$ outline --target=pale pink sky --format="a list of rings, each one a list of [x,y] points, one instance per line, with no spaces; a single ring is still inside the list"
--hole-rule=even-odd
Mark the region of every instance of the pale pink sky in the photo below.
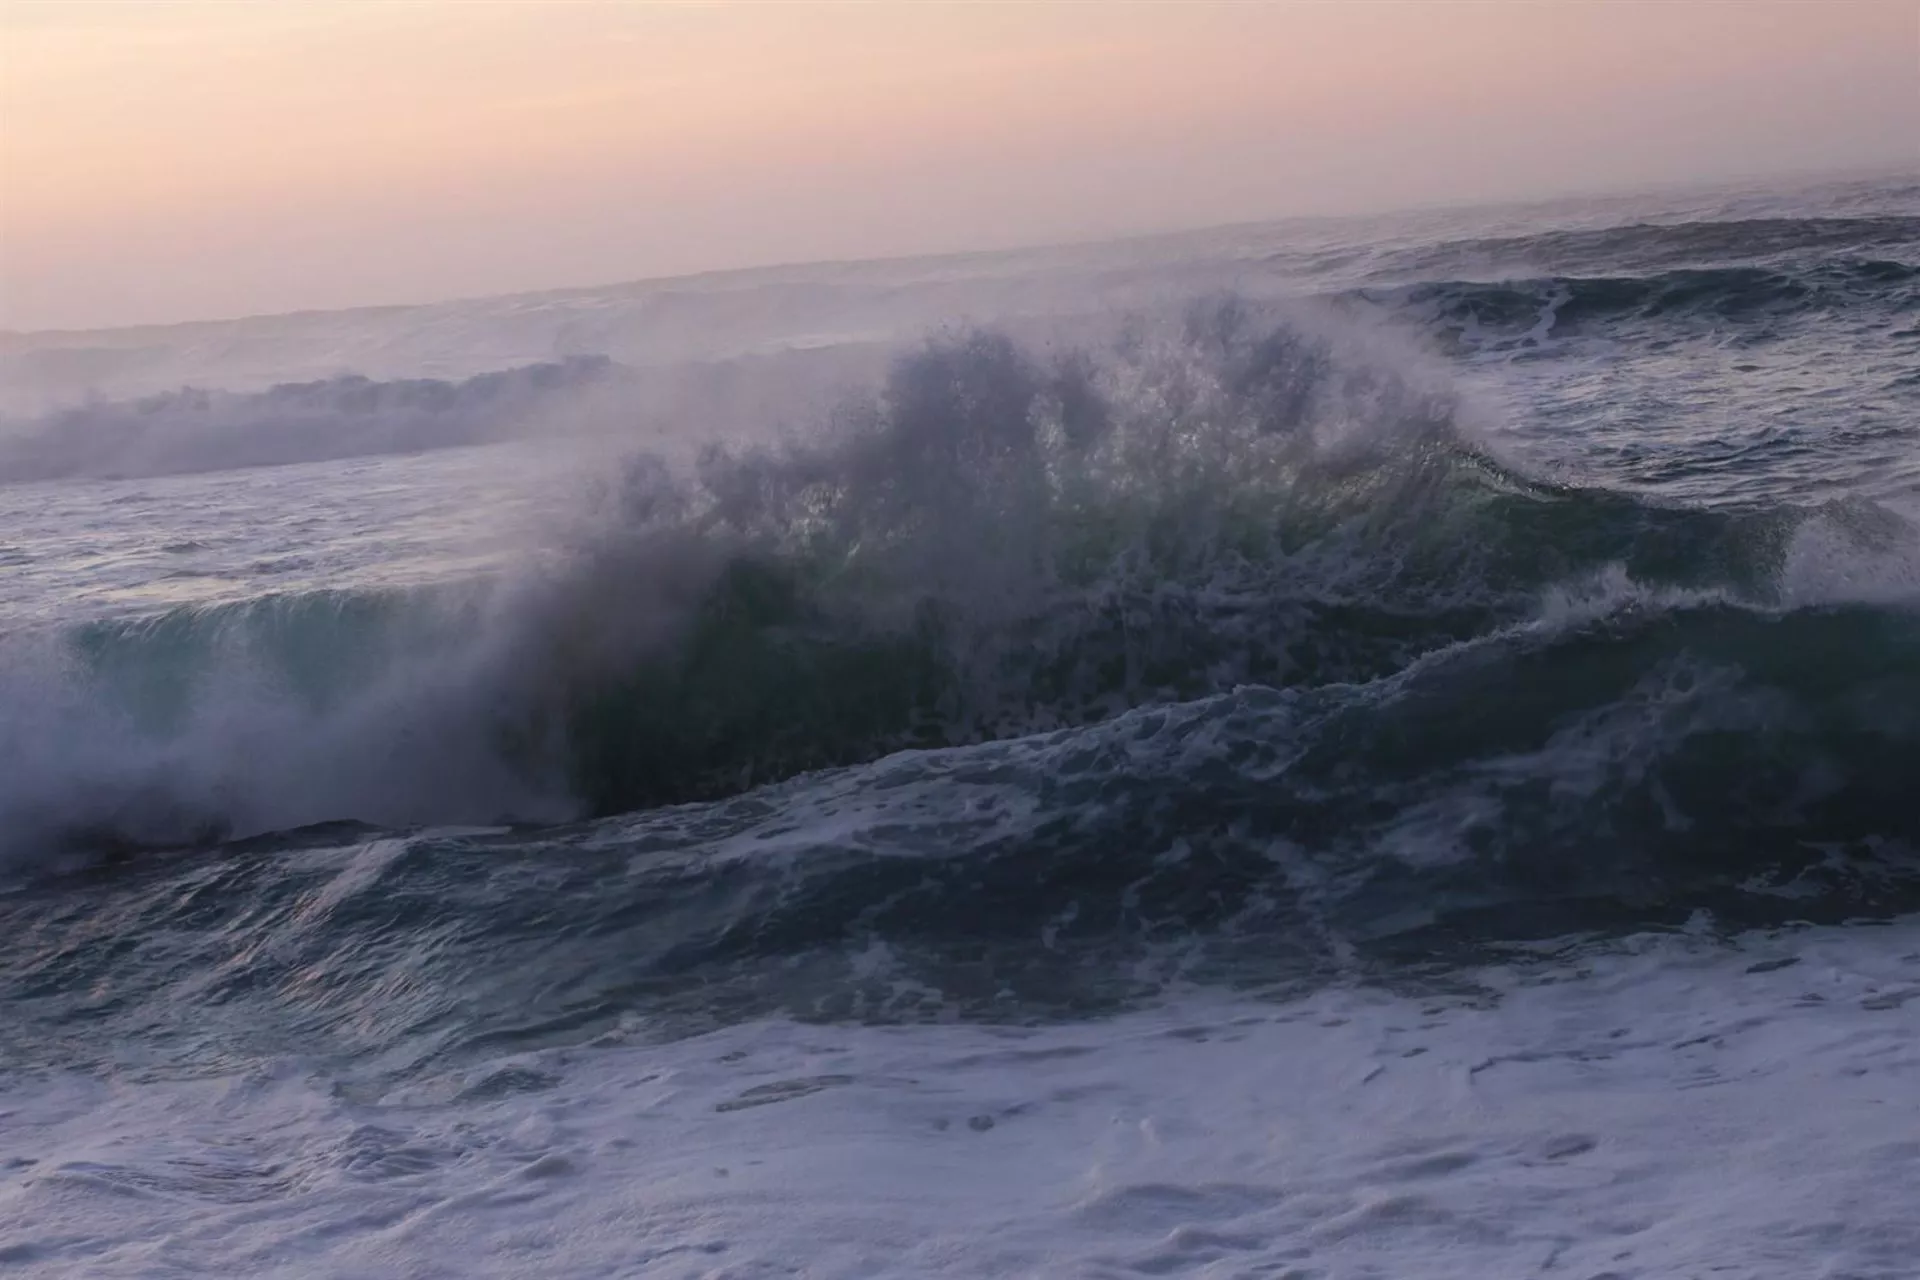
[[[1338,0],[1260,3],[611,3],[493,0],[0,0],[0,327],[80,327],[445,298],[774,262],[1007,246],[1260,218],[1533,196],[1813,170],[1920,164],[1920,0]]]

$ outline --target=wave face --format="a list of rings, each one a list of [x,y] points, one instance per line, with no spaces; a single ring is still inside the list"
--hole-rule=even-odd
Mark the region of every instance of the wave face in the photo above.
[[[186,992],[227,1012],[190,1053],[219,1061],[240,1037],[371,1058],[377,1074],[632,1031],[671,1036],[754,1015],[873,1020],[1085,1016],[1194,982],[1269,987],[1342,978],[1428,986],[1493,945],[1583,932],[1679,927],[1704,910],[1724,926],[1857,918],[1920,908],[1920,823],[1910,799],[1920,732],[1920,616],[1858,604],[1770,610],[1696,596],[1659,602],[1631,592],[1434,652],[1379,680],[1238,690],[1125,713],[1093,726],[889,758],[752,790],[712,804],[663,808],[577,827],[393,835],[350,826],[316,828],[14,893],[5,994],[23,1005],[138,1022]],[[82,1053],[32,1019],[4,1030]]]

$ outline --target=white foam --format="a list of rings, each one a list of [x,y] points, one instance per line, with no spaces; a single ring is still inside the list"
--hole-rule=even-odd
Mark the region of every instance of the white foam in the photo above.
[[[1794,606],[1867,603],[1888,606],[1911,606],[1920,601],[1920,540],[1911,514],[1863,503],[1831,503],[1795,531],[1782,572],[1783,595]]]
[[[293,1063],[242,1077],[184,1082],[13,1075],[0,1095],[0,1260],[26,1276],[766,1277],[1205,1276],[1424,1277],[1909,1276],[1920,1246],[1911,1190],[1920,1162],[1920,986],[1913,977],[1920,923],[1754,937],[1739,945],[1672,936],[1471,975],[1484,994],[1468,999],[1335,989],[1286,1005],[1210,996],[1109,1021],[1022,1031],[976,1027],[857,1028],[758,1023],[662,1047],[622,1042],[499,1060],[365,1101]]]

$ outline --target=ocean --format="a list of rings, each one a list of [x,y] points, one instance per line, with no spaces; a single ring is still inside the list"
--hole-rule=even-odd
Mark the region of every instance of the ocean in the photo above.
[[[508,298],[117,331],[0,335],[0,1272],[27,1277],[1532,1277],[1914,1277],[1920,1270],[1920,216],[1920,179],[1906,176],[1247,226],[1091,246],[782,268]]]

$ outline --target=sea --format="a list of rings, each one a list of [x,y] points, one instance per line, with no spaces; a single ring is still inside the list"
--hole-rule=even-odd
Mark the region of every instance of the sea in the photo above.
[[[1912,1280],[1920,1257],[1920,174],[1884,174],[1360,218],[1264,223],[1094,245],[783,267],[490,299],[117,330],[0,334],[0,1275],[26,1277],[672,1278],[1206,1277],[1210,1280],[1653,1280],[1738,1277]]]

